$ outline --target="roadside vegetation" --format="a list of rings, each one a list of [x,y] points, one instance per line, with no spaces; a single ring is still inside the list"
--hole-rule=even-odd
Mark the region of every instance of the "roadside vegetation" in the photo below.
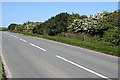
[[[0,31],[7,31],[8,29],[9,28],[1,27],[0,26]]]
[[[40,37],[44,38],[61,42],[77,46],[79,46],[102,52],[108,54],[118,56],[120,56],[120,53],[118,52],[118,48],[120,48],[120,38],[119,31],[120,23],[119,25],[120,19],[118,16],[120,16],[120,14],[118,11],[110,12],[109,12],[104,11],[93,15],[88,16],[84,15],[82,15],[75,13],[70,14],[66,12],[64,13],[57,14],[57,15],[52,17],[44,22],[31,22],[29,21],[22,24],[18,24],[12,23],[8,26],[8,30],[12,32],[22,33],[23,34]]]
[[[4,71],[3,65],[0,57],[0,80],[5,80],[6,78]]]

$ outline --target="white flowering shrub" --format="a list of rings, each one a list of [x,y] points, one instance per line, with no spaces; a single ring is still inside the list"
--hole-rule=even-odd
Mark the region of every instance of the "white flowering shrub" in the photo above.
[[[91,15],[86,18],[82,19],[75,19],[73,23],[71,23],[71,24],[68,28],[69,33],[70,32],[74,32],[77,33],[82,32],[80,33],[84,32],[92,34],[96,33],[95,32],[95,30],[97,27],[98,20],[103,18],[103,16],[108,12],[103,11],[105,12],[98,13],[94,15]]]

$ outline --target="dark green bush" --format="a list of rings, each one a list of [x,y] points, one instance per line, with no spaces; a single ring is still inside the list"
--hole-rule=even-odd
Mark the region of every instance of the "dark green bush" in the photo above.
[[[103,37],[104,41],[107,42],[111,43],[113,45],[120,45],[120,37],[118,27],[113,27],[115,28],[110,29],[107,31],[105,33]]]

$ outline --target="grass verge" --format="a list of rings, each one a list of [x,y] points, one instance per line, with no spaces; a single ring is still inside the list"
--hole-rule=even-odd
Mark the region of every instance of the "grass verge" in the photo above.
[[[25,34],[26,35],[38,37],[47,39],[56,41],[61,42],[68,44],[82,47],[97,51],[102,52],[106,54],[117,56],[119,56],[120,58],[120,54],[118,52],[118,48],[120,48],[120,46],[112,46],[101,41],[93,40],[83,40],[85,41],[78,39],[77,39],[73,37],[74,38],[71,37],[57,36],[41,35],[29,33],[23,32],[13,31],[11,32]]]
[[[6,78],[4,70],[4,68],[1,58],[0,59],[0,80],[5,80]]]

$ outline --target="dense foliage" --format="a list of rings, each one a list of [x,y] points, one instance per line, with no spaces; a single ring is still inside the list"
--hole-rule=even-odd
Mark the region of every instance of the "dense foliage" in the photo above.
[[[59,33],[63,32],[67,32],[67,28],[70,24],[71,23],[73,18],[72,15],[71,15],[67,13],[62,13],[60,14],[59,14],[54,17],[52,17],[46,21],[45,22],[45,23],[41,25],[41,27],[39,26],[37,26],[41,28],[40,29],[43,29],[43,32],[49,35],[57,35]],[[37,30],[41,31],[39,29]]]
[[[17,26],[18,25],[13,23],[9,25],[8,28],[10,30],[15,30],[15,29]]]
[[[118,17],[120,14],[118,11],[110,12],[103,11],[103,12],[88,16],[84,15],[80,15],[76,13],[77,14],[71,13],[73,14],[65,13],[61,13],[57,15],[52,17],[44,22],[26,22],[23,24],[10,24],[8,27],[9,30],[13,30],[26,32],[35,34],[39,34],[41,35],[46,34],[52,36],[63,34],[63,33],[68,35],[77,35],[77,37],[81,38],[79,34],[88,35],[91,37],[93,37],[97,40],[99,41],[99,40],[103,41],[108,44],[113,46],[114,45],[118,46],[120,43],[120,37],[118,29],[119,27],[119,22],[120,18]]]

